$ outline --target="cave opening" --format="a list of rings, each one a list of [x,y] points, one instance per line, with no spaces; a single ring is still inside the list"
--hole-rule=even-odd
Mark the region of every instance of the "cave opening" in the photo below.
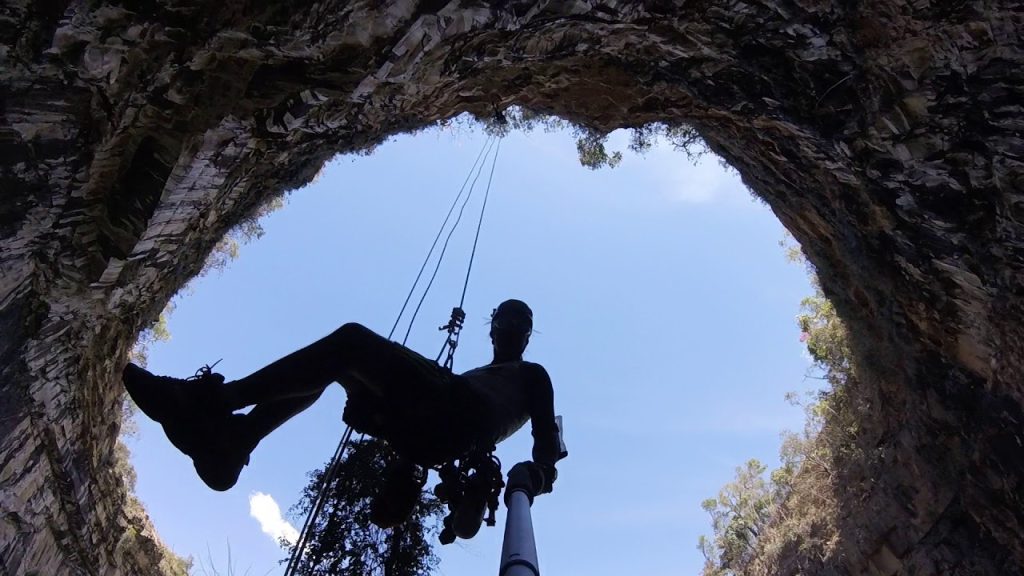
[[[526,358],[544,364],[555,379],[556,407],[565,417],[573,455],[564,465],[557,492],[536,511],[539,533],[551,541],[543,555],[547,567],[578,568],[581,555],[596,541],[652,550],[643,570],[656,572],[679,563],[698,572],[703,560],[696,546],[700,534],[709,531],[707,515],[700,509],[749,457],[777,467],[780,432],[804,427],[802,414],[783,400],[787,392],[816,390],[795,318],[801,300],[814,292],[803,267],[787,262],[780,242],[786,233],[769,209],[751,195],[736,174],[711,153],[692,162],[664,140],[641,155],[627,152],[620,166],[593,171],[580,166],[571,131],[512,133],[504,141],[467,305],[468,318],[455,369],[464,370],[488,360],[485,322],[491,308],[506,297],[523,298],[534,307],[538,330]],[[169,323],[172,341],[152,346],[149,366],[155,373],[179,375],[223,357],[218,369],[236,378],[352,320],[387,331],[436,226],[484,136],[480,131],[448,128],[395,138],[365,157],[339,157],[331,161],[313,183],[288,195],[287,206],[265,218],[265,237],[241,249],[242,256],[223,271],[199,279],[177,302]],[[242,549],[257,572],[284,554],[252,517],[269,496],[287,511],[306,482],[305,472],[324,464],[340,434],[344,392],[333,386],[318,403],[264,440],[235,488],[225,494],[210,492],[195,476],[188,460],[169,446],[158,427],[139,416],[143,436],[129,441],[139,476],[138,493],[165,539],[181,555],[192,549],[197,562],[225,569],[225,535],[236,559]],[[458,295],[472,229],[463,223],[412,335],[411,347],[431,357],[442,338],[436,328]],[[439,549],[443,569],[456,572],[488,569],[500,544],[500,530],[491,529],[460,546]],[[522,431],[498,450],[507,467],[529,455],[529,433]],[[622,480],[600,470],[610,466],[636,483],[603,511],[592,503]],[[630,133],[612,133],[608,150],[626,149]],[[637,563],[625,555],[610,562],[623,570]],[[191,520],[206,515],[201,530]]]

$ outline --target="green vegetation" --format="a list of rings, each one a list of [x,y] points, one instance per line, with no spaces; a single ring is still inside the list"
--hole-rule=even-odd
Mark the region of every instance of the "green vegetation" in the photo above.
[[[700,536],[698,547],[706,558],[701,576],[749,576],[774,572],[779,557],[788,551],[799,551],[803,557],[824,559],[833,552],[837,543],[838,494],[847,488],[840,477],[840,470],[849,469],[852,462],[864,462],[865,456],[858,447],[858,423],[867,405],[858,396],[857,371],[852,363],[848,333],[831,302],[826,299],[811,269],[815,294],[803,300],[797,322],[802,332],[801,337],[814,364],[810,376],[824,381],[823,389],[804,397],[789,393],[786,400],[803,407],[806,417],[803,431],[784,433],[780,454],[781,466],[768,474],[765,466],[756,459],[737,469],[736,478],[722,488],[717,497],[706,500],[702,505],[712,519],[712,536]],[[790,248],[790,259],[803,261],[798,249]]]
[[[580,164],[590,169],[613,168],[619,165],[624,157],[622,151],[608,151],[609,134],[589,127],[573,123],[557,117],[515,106],[487,118],[478,118],[462,116],[440,122],[437,127],[457,133],[481,127],[485,133],[502,136],[515,132],[527,133],[537,129],[551,132],[567,130],[576,138],[576,146]],[[629,150],[641,155],[647,151],[660,139],[664,139],[677,151],[683,152],[690,161],[695,161],[708,152],[703,140],[693,128],[685,124],[670,124],[654,123],[630,129]]]
[[[712,518],[713,540],[703,535],[699,538],[698,547],[705,556],[705,566],[703,572],[704,576],[721,576],[739,574],[733,568],[742,565],[754,549],[761,530],[769,520],[774,504],[772,485],[764,479],[765,466],[755,459],[750,459],[744,467],[737,468],[737,478],[723,487],[716,498],[706,499],[701,506]]]
[[[353,441],[343,456],[334,479],[326,489],[326,505],[312,526],[308,543],[297,573],[307,576],[416,576],[429,574],[438,561],[433,551],[432,537],[438,530],[444,507],[436,498],[424,491],[412,515],[405,523],[388,530],[378,528],[370,522],[370,500],[380,482],[388,456],[385,442],[374,439]],[[324,478],[324,469],[314,471],[300,501],[293,510],[304,518],[312,508]]]

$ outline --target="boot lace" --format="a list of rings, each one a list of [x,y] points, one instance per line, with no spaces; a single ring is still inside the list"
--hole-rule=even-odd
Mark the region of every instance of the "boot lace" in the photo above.
[[[220,359],[212,364],[205,365],[200,368],[196,371],[194,375],[186,379],[190,381],[195,380],[201,380],[205,379],[209,377],[213,374],[213,368],[223,359]]]

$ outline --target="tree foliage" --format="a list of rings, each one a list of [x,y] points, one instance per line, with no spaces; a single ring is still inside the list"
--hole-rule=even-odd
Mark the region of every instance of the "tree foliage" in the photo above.
[[[765,479],[766,467],[756,459],[751,459],[744,466],[737,468],[735,480],[725,485],[716,497],[703,501],[702,508],[711,516],[713,537],[701,536],[698,545],[705,558],[704,576],[730,576],[738,574],[737,568],[743,565],[755,548],[759,534],[769,519],[774,503],[770,482]]]
[[[815,294],[802,300],[801,305],[801,313],[797,319],[802,332],[802,338],[813,361],[829,384],[825,391],[826,395],[841,388],[845,384],[851,373],[850,359],[851,355],[845,326],[837,314],[833,304],[825,297],[815,279]]]
[[[326,489],[326,503],[320,515],[313,523],[306,550],[297,573],[307,576],[410,576],[428,575],[437,563],[432,544],[433,535],[437,532],[444,506],[431,495],[424,491],[409,520],[392,529],[381,529],[370,523],[370,501],[379,485],[387,459],[387,447],[381,440],[369,439],[351,443],[340,462],[336,476]],[[325,468],[310,473],[310,482],[305,489],[302,498],[293,511],[305,517],[313,507],[325,474]]]
[[[265,232],[261,222],[264,217],[282,208],[285,204],[285,196],[278,196],[271,199],[263,204],[232,228],[228,232],[215,246],[206,260],[198,276],[202,277],[213,271],[222,271],[232,261],[237,258],[240,252],[241,246],[261,238]]]
[[[539,129],[549,132],[565,130],[571,131],[576,140],[577,154],[581,165],[593,170],[617,167],[623,159],[623,151],[608,149],[609,133],[567,121],[558,117],[518,106],[513,106],[490,117],[470,119],[458,118],[442,121],[439,126],[455,130],[470,128],[478,122],[486,133],[501,136],[514,132],[528,132]],[[677,151],[683,152],[691,161],[695,161],[709,151],[703,140],[694,128],[686,124],[651,123],[646,125],[629,128],[630,134],[629,151],[642,155],[662,139],[669,143]]]
[[[802,300],[797,322],[801,332],[801,337],[813,362],[810,376],[826,382],[822,389],[804,396],[793,393],[787,395],[787,401],[804,408],[805,420],[803,431],[784,433],[780,454],[781,466],[768,475],[766,467],[756,460],[751,460],[737,470],[735,479],[723,487],[717,497],[705,501],[702,506],[711,516],[712,536],[701,536],[697,544],[706,559],[701,576],[743,576],[756,551],[766,545],[761,539],[770,525],[779,533],[772,544],[778,546],[799,542],[800,546],[818,545],[821,541],[814,541],[822,526],[834,522],[834,491],[837,487],[836,460],[850,458],[855,449],[857,419],[850,398],[850,384],[855,378],[847,331],[831,302],[823,294],[813,270],[809,268],[815,294]],[[790,260],[805,262],[798,248],[787,248]]]

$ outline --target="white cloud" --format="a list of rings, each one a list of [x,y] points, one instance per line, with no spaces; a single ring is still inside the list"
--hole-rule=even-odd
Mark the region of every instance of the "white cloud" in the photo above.
[[[272,538],[275,542],[279,542],[283,537],[289,544],[294,544],[299,535],[295,527],[283,518],[280,507],[270,495],[259,492],[254,492],[249,496],[250,510],[250,515],[258,521],[263,532]]]

